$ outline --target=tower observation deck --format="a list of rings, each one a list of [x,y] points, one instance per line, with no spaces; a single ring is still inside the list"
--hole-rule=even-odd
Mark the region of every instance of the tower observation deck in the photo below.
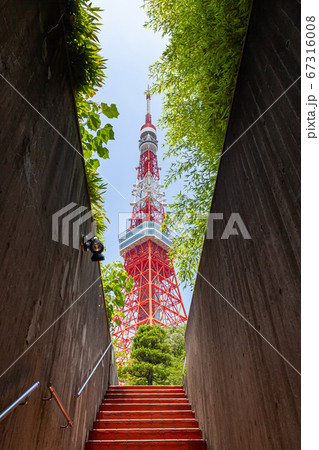
[[[146,96],[147,107],[145,119],[145,123],[140,129],[139,149],[140,153],[137,180],[133,187],[134,200],[131,204],[133,208],[128,229],[119,235],[120,254],[124,259],[124,266],[129,275],[133,277],[134,283],[130,294],[126,295],[124,311],[125,318],[120,318],[121,324],[114,329],[113,337],[119,350],[124,352],[124,355],[129,356],[132,340],[139,326],[143,324],[157,324],[162,327],[173,325],[179,325],[187,321],[187,316],[178,285],[174,267],[168,253],[174,236],[171,232],[162,230],[162,225],[165,218],[165,198],[160,181],[158,162],[157,158],[158,144],[155,126],[152,123],[150,105],[151,98],[149,91]]]

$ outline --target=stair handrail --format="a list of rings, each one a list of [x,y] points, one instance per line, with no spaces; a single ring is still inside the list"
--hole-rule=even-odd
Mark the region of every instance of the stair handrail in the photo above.
[[[0,421],[1,421],[6,417],[14,410],[19,406],[22,406],[27,404],[29,396],[39,387],[40,383],[41,382],[37,381],[26,391],[20,396],[3,411],[0,414]]]
[[[79,390],[75,395],[75,398],[81,397],[80,396],[91,378],[101,362],[111,346],[112,346],[112,340],[98,361],[82,386]]]
[[[51,398],[54,398],[63,414],[67,421],[67,425],[63,426],[60,426],[60,428],[64,428],[73,427],[73,422],[62,403],[56,391],[51,383],[48,386],[49,392],[50,390],[51,396],[48,398],[42,398],[43,401],[49,401],[53,399]]]

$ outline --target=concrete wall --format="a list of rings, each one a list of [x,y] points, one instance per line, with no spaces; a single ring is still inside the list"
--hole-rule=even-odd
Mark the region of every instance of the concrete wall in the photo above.
[[[300,139],[300,81],[293,85],[226,153],[226,149],[300,76],[299,57],[299,2],[288,0],[255,0],[253,8],[225,141],[224,155],[221,159],[211,212],[224,213],[224,221],[214,221],[214,239],[205,241],[186,331],[187,376],[185,386],[210,449],[255,449],[298,449],[300,445],[300,368],[300,280],[299,276],[300,254],[299,244],[300,220],[300,159],[299,155]],[[240,234],[221,241],[221,235],[232,212],[239,213],[253,239],[245,241]],[[254,329],[226,302],[228,301],[253,325]],[[289,364],[270,346],[272,345],[287,359]]]
[[[60,11],[56,1],[2,1],[0,25],[0,72],[9,82],[0,77],[1,116],[0,138],[1,150],[0,226],[1,231],[0,300],[0,374],[13,365],[0,379],[0,412],[36,381],[40,381],[40,388],[31,396],[28,405],[19,408],[0,424],[0,448],[5,450],[64,449],[83,449],[87,433],[93,422],[97,409],[110,380],[116,382],[116,367],[113,363],[110,375],[110,358],[113,353],[109,352],[79,399],[73,397],[109,343],[110,337],[106,319],[106,312],[98,263],[92,263],[89,253],[83,254],[79,251],[52,240],[51,215],[71,202],[90,207],[71,83]],[[49,395],[47,384],[51,380],[74,423],[74,427],[64,430],[59,427],[66,422],[55,402],[44,402],[40,399]],[[81,153],[76,152],[44,119],[41,114]],[[51,324],[77,299],[76,303],[42,336]],[[90,223],[86,222],[81,229],[83,233],[90,231]]]

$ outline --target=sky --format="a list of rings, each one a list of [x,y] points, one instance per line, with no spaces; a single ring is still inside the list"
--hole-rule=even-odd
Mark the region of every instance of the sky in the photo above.
[[[120,114],[118,118],[108,121],[113,125],[115,140],[109,142],[107,146],[110,152],[110,159],[101,161],[100,174],[108,183],[108,187],[105,197],[105,205],[110,224],[108,229],[104,236],[105,252],[105,262],[109,263],[120,258],[118,243],[118,233],[125,230],[125,219],[131,215],[132,187],[136,181],[137,173],[135,169],[138,165],[139,159],[138,141],[141,126],[145,123],[146,104],[145,93],[147,85],[152,83],[148,76],[149,66],[158,60],[165,47],[167,41],[162,39],[160,34],[143,27],[146,20],[145,11],[141,8],[142,2],[138,0],[93,0],[93,5],[103,8],[101,30],[99,37],[103,57],[107,59],[106,82],[93,99],[98,102],[115,103]],[[170,164],[169,160],[162,161],[163,151],[164,134],[157,126],[157,121],[161,114],[161,100],[160,96],[153,96],[151,102],[152,123],[157,127],[157,134],[159,144],[158,159],[159,165],[162,169],[160,174],[162,181]],[[175,195],[182,189],[182,183],[176,183],[164,191],[169,204]],[[192,294],[190,288],[180,290],[185,307],[188,314]]]

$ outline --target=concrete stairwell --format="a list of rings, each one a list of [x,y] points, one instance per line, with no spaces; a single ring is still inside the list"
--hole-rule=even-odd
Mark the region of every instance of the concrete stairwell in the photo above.
[[[206,450],[206,441],[202,439],[202,434],[182,386],[110,386],[100,407],[94,426],[89,435],[89,440],[86,445],[86,450],[95,450],[104,449],[113,450],[132,449],[199,450]]]

